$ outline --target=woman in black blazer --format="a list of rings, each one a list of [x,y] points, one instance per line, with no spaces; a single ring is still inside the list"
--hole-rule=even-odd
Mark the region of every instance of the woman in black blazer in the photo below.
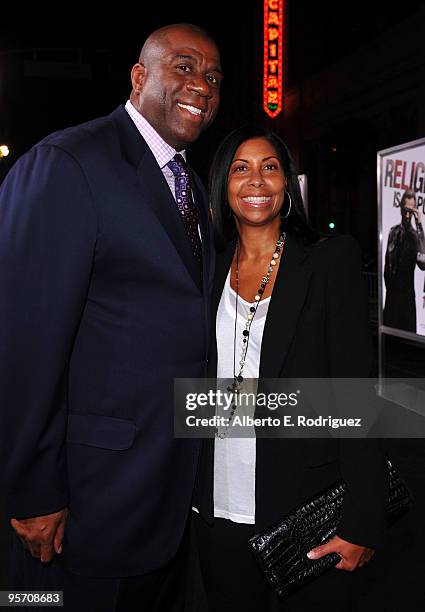
[[[274,134],[259,126],[245,126],[234,131],[221,143],[214,160],[211,177],[212,214],[219,251],[212,299],[213,333],[210,367],[211,376],[234,379],[243,388],[243,378],[307,378],[368,377],[371,369],[371,353],[359,249],[353,238],[343,236],[321,241],[306,221],[297,175],[285,144]],[[385,460],[377,442],[364,439],[229,439],[224,431],[222,439],[206,440],[202,448],[194,504],[194,522],[201,568],[210,612],[269,610],[349,610],[357,572],[350,573],[370,560],[383,534],[388,481]],[[337,567],[282,602],[270,591],[248,547],[249,538],[340,478],[344,478],[348,487],[337,537],[315,552],[317,557],[335,551],[342,557]]]

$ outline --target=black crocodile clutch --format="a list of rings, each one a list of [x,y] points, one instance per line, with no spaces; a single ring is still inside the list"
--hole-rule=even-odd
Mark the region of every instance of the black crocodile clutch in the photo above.
[[[342,506],[346,485],[342,479],[320,494],[309,500],[275,524],[250,539],[249,544],[269,583],[280,597],[286,597],[296,591],[305,584],[313,580],[340,562],[340,556],[334,552],[316,560],[309,560],[306,555],[313,548],[329,541],[336,533],[341,516]],[[389,497],[387,509],[387,519],[389,526],[409,508],[412,502],[411,493],[388,458],[387,460],[389,475]]]

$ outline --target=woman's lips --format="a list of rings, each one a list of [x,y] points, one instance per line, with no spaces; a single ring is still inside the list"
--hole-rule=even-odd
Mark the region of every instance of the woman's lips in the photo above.
[[[250,206],[256,208],[260,208],[267,207],[272,200],[272,196],[246,196],[241,198],[241,200],[245,205]]]

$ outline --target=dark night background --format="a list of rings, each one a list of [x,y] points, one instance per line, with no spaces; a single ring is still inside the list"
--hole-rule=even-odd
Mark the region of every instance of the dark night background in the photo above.
[[[75,3],[47,10],[39,6],[19,9],[2,8],[0,27],[0,139],[11,147],[12,154],[0,162],[0,180],[10,166],[27,148],[50,132],[106,114],[127,99],[130,85],[129,72],[138,55],[143,40],[154,29],[166,23],[189,21],[205,27],[216,40],[221,50],[225,73],[221,109],[215,123],[191,149],[190,160],[205,179],[213,151],[224,134],[245,120],[267,122],[287,140],[301,173],[307,174],[309,183],[309,204],[311,219],[324,232],[332,219],[336,224],[336,231],[352,233],[360,242],[367,263],[373,267],[376,259],[376,151],[423,136],[425,132],[423,101],[425,97],[424,1],[403,0],[394,11],[387,2],[360,0],[354,3],[312,2],[305,0],[293,0],[286,3],[287,53],[285,80],[285,113],[270,121],[262,110],[262,26],[263,4],[261,0],[229,1],[224,4],[188,1],[184,3],[146,3],[120,11],[114,5],[91,9]]]
[[[13,9],[3,6],[0,17],[0,144],[8,143],[12,155],[0,161],[0,179],[23,152],[50,132],[106,114],[127,100],[130,89],[129,72],[147,35],[156,28],[172,22],[193,22],[205,28],[215,39],[221,51],[225,75],[220,112],[214,124],[189,151],[189,160],[205,179],[214,149],[224,134],[246,120],[267,123],[287,141],[301,173],[308,175],[309,215],[321,231],[329,232],[328,221],[336,222],[335,232],[354,234],[362,247],[367,278],[376,281],[377,232],[376,153],[380,150],[425,136],[425,1],[405,0],[394,5],[380,0],[336,4],[329,1],[290,0],[287,4],[287,62],[285,78],[285,113],[270,121],[262,111],[262,0],[195,2],[188,0],[184,3],[160,2],[115,5],[57,4],[48,10],[37,5]],[[416,495],[416,507],[393,530],[386,549],[381,553],[381,562],[372,567],[362,600],[362,610],[392,611],[425,609],[424,563],[425,457],[422,440],[391,441],[388,447]],[[387,336],[385,346],[388,374],[395,376],[424,376],[424,346]],[[371,330],[377,338],[377,301],[369,285]]]

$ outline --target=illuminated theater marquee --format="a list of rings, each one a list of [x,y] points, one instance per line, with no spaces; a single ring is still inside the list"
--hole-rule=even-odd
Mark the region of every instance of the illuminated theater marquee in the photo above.
[[[283,66],[283,0],[265,0],[264,5],[264,74],[263,97],[263,106],[264,110],[271,118],[275,118],[282,110],[283,84],[282,74]]]

